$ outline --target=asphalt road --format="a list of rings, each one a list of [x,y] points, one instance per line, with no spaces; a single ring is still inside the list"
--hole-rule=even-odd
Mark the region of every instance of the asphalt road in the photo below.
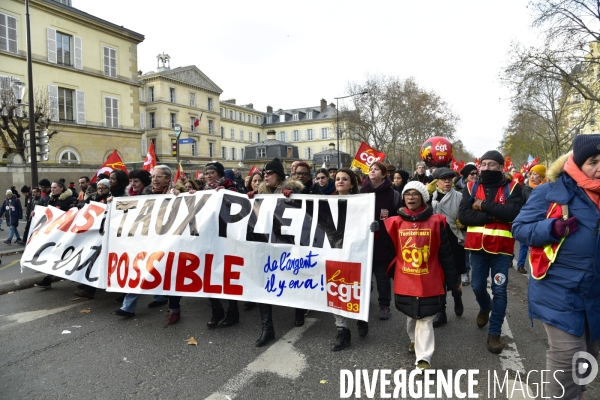
[[[209,330],[205,323],[211,318],[207,299],[182,298],[182,319],[178,324],[166,327],[166,309],[147,309],[151,296],[141,296],[135,318],[125,319],[110,314],[119,306],[114,300],[117,294],[99,291],[94,301],[74,297],[75,283],[62,280],[48,290],[29,288],[0,296],[0,398],[5,399],[232,399],[340,399],[340,370],[366,369],[370,375],[375,369],[413,370],[414,356],[407,351],[409,339],[405,331],[406,318],[394,309],[390,321],[376,320],[378,311],[376,291],[372,296],[370,330],[366,338],[359,338],[355,324],[351,325],[352,347],[339,352],[331,352],[329,347],[336,334],[333,315],[311,311],[303,328],[294,328],[293,310],[274,306],[274,318],[277,341],[263,348],[253,346],[260,333],[259,310],[241,311],[241,323],[233,327]],[[536,321],[532,327],[526,315],[526,277],[511,269],[509,276],[509,299],[506,323],[503,330],[505,350],[500,356],[489,353],[485,343],[487,330],[477,328],[475,321],[478,310],[470,285],[464,288],[465,313],[457,318],[452,311],[453,301],[449,295],[449,324],[435,330],[436,349],[431,365],[447,374],[448,370],[477,369],[475,392],[479,398],[507,398],[507,386],[501,394],[498,386],[494,397],[492,384],[488,387],[488,375],[503,378],[506,370],[523,368],[519,376],[525,382],[527,372],[543,369],[545,365],[546,335],[541,324]],[[587,399],[600,399],[598,379],[588,386]],[[531,372],[529,382],[532,396],[540,380],[538,373]],[[186,344],[189,337],[197,339],[198,346]],[[528,398],[517,389],[512,398]],[[518,375],[511,370],[508,377],[515,379]],[[0,279],[5,275],[10,268],[0,271]],[[3,257],[2,268],[11,257]],[[366,398],[363,384],[361,398]],[[467,389],[463,379],[460,387]]]

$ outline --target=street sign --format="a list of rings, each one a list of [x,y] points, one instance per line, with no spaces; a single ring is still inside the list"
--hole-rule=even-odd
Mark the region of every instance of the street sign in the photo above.
[[[194,139],[190,138],[182,138],[184,139],[179,139],[179,144],[192,144],[194,141]]]
[[[181,134],[182,130],[182,126],[178,124],[175,124],[174,127],[174,132],[177,138]]]

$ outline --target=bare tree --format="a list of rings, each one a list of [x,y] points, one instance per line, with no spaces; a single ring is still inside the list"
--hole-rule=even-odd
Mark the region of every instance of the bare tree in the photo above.
[[[0,86],[0,146],[3,151],[3,158],[13,153],[20,154],[25,160],[25,149],[24,136],[25,132],[29,130],[29,106],[18,102],[13,92],[7,79],[3,79]],[[35,131],[45,130],[49,131],[49,139],[59,132],[51,126],[51,119],[49,115],[50,106],[48,93],[46,89],[39,89],[35,91],[34,100],[34,119],[36,123]]]
[[[398,77],[368,76],[364,83],[349,83],[347,89],[348,93],[368,92],[368,95],[352,97],[353,110],[344,110],[344,124],[353,131],[358,133],[359,138],[387,155],[387,162],[404,166],[411,169],[420,158],[420,146],[431,136],[441,136],[453,140],[459,117],[453,113],[448,104],[433,91],[427,91],[420,87],[413,78],[403,80]]]

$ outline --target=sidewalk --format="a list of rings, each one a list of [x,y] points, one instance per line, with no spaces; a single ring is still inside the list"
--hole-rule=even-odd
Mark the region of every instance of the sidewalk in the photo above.
[[[3,242],[8,239],[9,229],[6,225],[5,219],[2,224],[4,231],[0,231],[0,276],[4,275],[12,275],[13,279],[5,281],[0,281],[0,295],[13,291],[29,288],[43,279],[44,275],[37,273],[24,273],[22,278],[14,279],[14,273],[12,274],[7,274],[8,270],[4,270],[11,265],[6,261],[14,260],[15,256],[19,258],[24,251],[25,247],[24,245],[13,243],[17,239],[13,236],[13,241],[10,245]],[[21,219],[18,229],[19,234],[22,236],[25,228],[26,222]]]

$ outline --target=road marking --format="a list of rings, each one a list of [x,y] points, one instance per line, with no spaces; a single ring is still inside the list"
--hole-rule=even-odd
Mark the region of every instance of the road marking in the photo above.
[[[235,398],[244,386],[257,374],[261,372],[271,372],[286,378],[293,379],[298,378],[307,366],[306,356],[298,351],[293,344],[299,340],[303,334],[318,319],[312,318],[305,318],[305,324],[299,328],[294,328],[288,332],[251,363],[241,372],[237,375],[233,377],[222,386],[219,391],[212,394],[205,399],[208,400],[222,400]]]
[[[7,316],[4,318],[14,322],[1,326],[0,329],[4,329],[41,318],[67,310],[76,306],[81,305],[76,303],[71,305],[63,307],[52,309],[40,310],[20,313]]]
[[[20,258],[19,260],[15,260],[8,264],[2,267],[0,267],[0,270],[3,270],[8,268],[20,262]]]

